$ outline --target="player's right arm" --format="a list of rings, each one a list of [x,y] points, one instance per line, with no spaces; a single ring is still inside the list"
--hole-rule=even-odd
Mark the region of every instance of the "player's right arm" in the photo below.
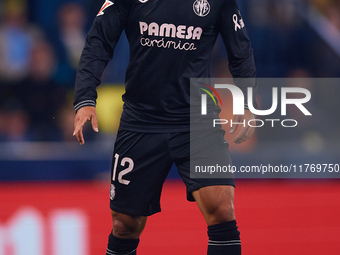
[[[95,109],[97,96],[96,88],[100,84],[102,74],[107,64],[112,58],[115,46],[118,41],[120,36],[126,25],[129,14],[129,0],[106,0],[98,14],[90,30],[87,35],[84,48],[82,54],[77,72],[75,86],[74,106],[76,113],[74,125],[75,128],[73,133],[77,138],[80,144],[84,144],[83,131],[83,126],[88,120],[92,122],[92,126],[95,131],[98,131],[97,117]]]

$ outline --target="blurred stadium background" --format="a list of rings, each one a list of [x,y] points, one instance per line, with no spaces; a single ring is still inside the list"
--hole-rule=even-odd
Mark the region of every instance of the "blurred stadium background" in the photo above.
[[[103,75],[103,83],[99,88],[98,112],[100,133],[95,135],[87,125],[84,146],[79,146],[72,135],[74,112],[72,104],[75,73],[86,34],[103,1],[93,0],[68,1],[64,0],[1,0],[0,5],[0,255],[84,255],[104,254],[111,223],[110,219],[108,194],[111,156],[122,106],[121,96],[124,92],[124,71],[128,63],[128,44],[124,34],[115,49],[114,57]],[[336,180],[243,180],[237,181],[236,206],[237,219],[241,228],[244,254],[339,254],[340,210],[340,182]],[[259,77],[308,78],[340,78],[340,0],[238,0],[253,45]],[[250,165],[265,161],[271,164],[340,163],[339,106],[340,85],[321,88],[309,83],[308,88],[312,93],[313,121],[304,122],[293,132],[275,132],[271,129],[261,128],[249,142],[241,146],[230,145],[235,165]],[[143,234],[139,254],[205,254],[206,240],[205,223],[196,206],[185,201],[185,190],[174,166],[165,185],[162,200],[163,212],[151,217]],[[213,52],[211,70],[214,77],[230,76],[223,43],[219,39]],[[260,88],[258,100],[264,106],[271,99],[270,94]],[[158,244],[154,247],[155,238]]]

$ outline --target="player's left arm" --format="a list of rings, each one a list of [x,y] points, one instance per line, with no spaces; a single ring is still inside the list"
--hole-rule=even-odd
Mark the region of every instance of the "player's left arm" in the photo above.
[[[250,40],[248,35],[236,0],[226,0],[224,5],[221,9],[218,25],[219,27],[219,31],[223,39],[227,51],[230,71],[233,76],[235,84],[241,89],[246,99],[247,99],[247,87],[253,87],[253,103],[255,108],[257,108],[256,95],[257,85],[255,77],[256,77],[256,70],[254,58]],[[253,135],[255,128],[247,125],[242,125],[242,126],[234,140],[236,144],[242,143],[248,139]],[[254,114],[249,111],[247,102],[245,102],[245,111],[244,115],[235,115],[234,118],[233,123],[248,123],[249,120],[254,118]],[[233,124],[229,133],[233,133],[237,130],[238,124]]]

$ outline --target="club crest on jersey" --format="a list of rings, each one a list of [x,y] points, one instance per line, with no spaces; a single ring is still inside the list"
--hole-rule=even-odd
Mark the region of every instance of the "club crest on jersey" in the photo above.
[[[208,1],[206,0],[196,0],[193,5],[193,9],[194,13],[200,17],[204,17],[208,15],[210,11],[210,5]]]
[[[104,14],[104,10],[109,7],[113,5],[114,3],[112,1],[106,0],[105,2],[98,13],[97,16],[103,15]]]

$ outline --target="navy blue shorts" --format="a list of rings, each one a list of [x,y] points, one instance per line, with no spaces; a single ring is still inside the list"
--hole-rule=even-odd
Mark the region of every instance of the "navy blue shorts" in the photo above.
[[[139,216],[148,216],[161,211],[160,204],[160,198],[163,184],[174,162],[177,166],[179,173],[187,188],[187,200],[194,201],[191,192],[206,186],[219,185],[230,185],[235,186],[234,178],[190,178],[190,132],[166,133],[141,133],[123,130],[119,130],[115,144],[112,163],[111,174],[110,203],[110,207],[113,211]],[[228,148],[228,144],[224,138],[224,132],[221,128],[220,132],[209,133],[199,141],[200,145],[206,152],[205,157],[211,158],[213,163],[217,158],[220,164],[227,165],[231,165],[231,160]],[[216,149],[212,152],[209,146],[213,143]]]

